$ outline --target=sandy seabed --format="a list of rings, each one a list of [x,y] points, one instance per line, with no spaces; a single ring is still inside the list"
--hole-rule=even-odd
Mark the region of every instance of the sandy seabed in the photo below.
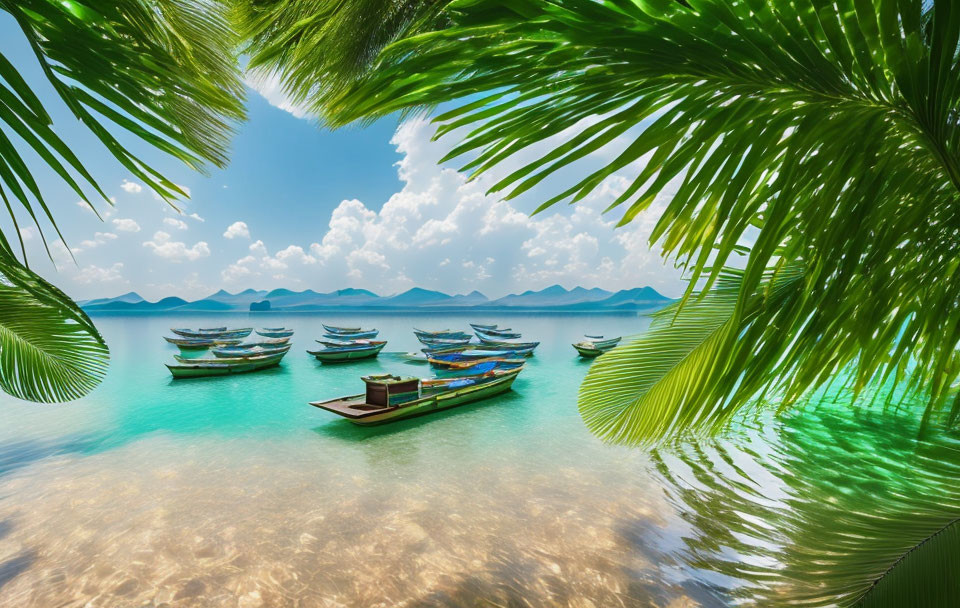
[[[531,471],[529,467],[479,463],[467,469],[445,470],[441,462],[426,472],[397,465],[374,478],[352,467],[305,461],[302,453],[251,440],[224,445],[154,436],[107,452],[46,458],[0,477],[0,606],[13,607],[273,607],[568,606],[573,607],[646,606],[681,608],[705,605],[692,599],[680,584],[669,582],[674,566],[657,547],[670,525],[669,509],[655,485],[645,481],[615,486],[602,476],[560,465]]]

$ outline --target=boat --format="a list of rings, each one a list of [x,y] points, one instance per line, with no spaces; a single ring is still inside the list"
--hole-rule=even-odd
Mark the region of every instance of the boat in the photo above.
[[[317,339],[316,342],[322,345],[330,347],[343,347],[361,345],[369,345],[379,342],[367,339],[358,339],[354,340],[340,339],[342,340],[331,339],[323,340]]]
[[[272,329],[265,328],[256,330],[257,334],[263,337],[270,338],[288,338],[295,334],[293,329],[280,328]]]
[[[419,363],[428,363],[428,357],[425,353],[413,352],[408,352],[406,353],[400,353],[399,356],[403,359],[410,362]]]
[[[379,331],[375,329],[365,330],[349,333],[327,333],[323,334],[323,337],[334,340],[349,340],[368,339],[375,338],[379,333]]]
[[[455,339],[451,338],[431,338],[418,336],[419,341],[426,346],[437,348],[446,348],[458,346],[465,346],[471,342],[472,338],[468,336],[464,338]]]
[[[216,358],[226,358],[249,357],[286,352],[292,347],[288,344],[276,345],[259,345],[251,347],[247,345],[242,344],[235,346],[230,346],[213,348],[211,352]]]
[[[499,328],[497,324],[488,325],[484,324],[480,324],[470,323],[471,328],[475,330],[487,331],[500,329],[503,331],[510,331],[510,328]]]
[[[322,323],[322,326],[327,333],[336,334],[344,334],[355,333],[363,331],[360,327],[348,327],[328,326]]]
[[[245,328],[229,330],[225,328],[207,329],[194,330],[182,328],[171,328],[171,332],[181,337],[186,338],[219,339],[246,338],[253,331],[252,328]]]
[[[448,330],[450,329],[435,331],[427,331],[414,328],[414,333],[418,338],[435,339],[433,340],[445,339],[456,340],[471,339],[470,334],[460,331]]]
[[[428,355],[432,355],[448,353],[469,353],[481,358],[487,356],[497,356],[489,353],[499,353],[497,354],[509,353],[509,356],[531,356],[536,346],[525,345],[517,343],[509,346],[499,347],[494,345],[480,344],[471,344],[463,346],[431,347],[426,347],[420,350]]]
[[[514,351],[508,350],[486,349],[472,349],[463,351],[447,351],[424,353],[429,357],[437,359],[452,361],[463,361],[494,358],[515,358],[518,354]]]
[[[193,378],[211,376],[219,376],[246,373],[259,370],[278,365],[287,352],[273,354],[247,358],[225,359],[186,359],[176,365],[166,364],[174,378]]]
[[[332,347],[325,347],[324,349],[315,351],[307,350],[309,354],[324,362],[340,362],[367,358],[376,357],[386,344],[386,341],[370,341],[370,343],[353,345]]]
[[[522,334],[518,332],[514,332],[506,330],[497,330],[475,330],[475,334],[482,340],[483,338],[500,339],[517,339],[522,337]]]
[[[221,339],[201,338],[182,338],[163,336],[168,343],[175,345],[182,350],[205,350],[217,346],[229,346],[239,344],[244,338]]]
[[[428,357],[428,361],[433,368],[440,370],[462,371],[475,369],[479,372],[478,366],[485,366],[488,364],[492,364],[487,371],[490,369],[511,369],[522,367],[526,362],[524,359],[516,358],[494,357],[482,359],[469,359],[461,360],[439,359]]]
[[[615,347],[621,341],[621,337],[606,339],[601,336],[593,336],[587,335],[585,340],[572,345],[578,352],[580,356],[589,358],[596,357],[603,353],[608,351]]]
[[[326,401],[310,402],[312,406],[340,415],[355,424],[366,426],[387,423],[418,416],[474,402],[500,394],[509,390],[521,369],[505,371],[493,371],[482,374],[445,379],[435,379],[423,380],[415,378],[390,375],[367,376],[362,378],[366,386],[366,393]]]
[[[483,345],[490,346],[494,346],[505,349],[524,348],[534,348],[540,344],[540,342],[517,342],[501,339],[479,337],[480,341]]]
[[[467,365],[469,366],[443,369],[435,369],[434,372],[437,377],[446,378],[480,374],[492,371],[504,371],[522,368],[525,363],[524,359],[506,362],[493,361],[481,362],[471,362]]]

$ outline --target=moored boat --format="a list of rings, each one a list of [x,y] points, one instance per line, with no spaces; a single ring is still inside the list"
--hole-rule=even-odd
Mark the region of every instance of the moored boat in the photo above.
[[[445,348],[468,345],[471,341],[472,337],[460,338],[456,339],[452,338],[433,338],[418,336],[417,337],[419,341],[426,346],[436,348]]]
[[[526,360],[517,358],[492,357],[481,359],[451,360],[447,358],[440,359],[432,358],[428,358],[429,365],[434,368],[439,370],[462,371],[472,370],[481,371],[481,368],[486,368],[482,371],[489,371],[493,369],[513,369],[524,366]]]
[[[289,338],[294,334],[294,330],[286,328],[264,328],[256,330],[256,333],[261,336],[267,338]]]
[[[514,342],[506,340],[480,337],[480,341],[483,345],[490,346],[495,346],[501,349],[508,350],[529,350],[530,354],[541,342]]]
[[[235,346],[230,346],[213,348],[211,352],[216,358],[246,358],[263,355],[280,353],[289,351],[292,345],[288,344],[272,345],[259,345],[251,347],[242,344]]]
[[[330,326],[323,324],[321,325],[327,333],[336,334],[346,334],[355,333],[363,331],[361,327],[350,327]]]
[[[495,345],[481,344],[470,344],[463,346],[429,347],[420,350],[429,355],[452,353],[457,353],[468,354],[472,356],[480,358],[490,356],[530,356],[538,343],[514,343],[509,346],[500,347]]]
[[[418,416],[474,402],[500,394],[510,389],[521,369],[505,371],[494,371],[472,376],[464,376],[455,378],[422,380],[416,378],[387,375],[363,377],[367,393],[325,401],[311,402],[313,406],[335,413],[359,425],[376,425]]]
[[[414,334],[419,338],[423,338],[435,340],[447,339],[454,340],[471,339],[470,334],[462,331],[449,330],[449,329],[434,331],[421,330],[414,328]]]
[[[173,365],[166,364],[174,378],[193,378],[211,376],[219,376],[246,373],[278,365],[286,353],[273,354],[247,358],[225,359],[184,359],[181,363]]]
[[[201,338],[182,338],[163,336],[168,343],[175,345],[182,350],[205,350],[217,346],[227,346],[239,344],[244,338],[221,339]]]
[[[343,346],[328,346],[323,349],[314,351],[308,350],[309,354],[324,362],[339,362],[376,357],[386,344],[386,341],[369,341],[368,343]]]
[[[322,335],[325,337],[334,340],[347,340],[370,339],[375,338],[380,332],[376,329],[371,329],[369,330],[364,330],[348,333],[331,333],[329,332]]]
[[[475,330],[475,333],[481,340],[485,338],[496,339],[517,339],[522,337],[522,333],[505,330],[498,330],[494,329],[492,330]]]
[[[487,331],[492,330],[500,329],[497,324],[482,324],[470,323],[471,328],[475,330]],[[502,328],[503,331],[509,331],[511,328]]]
[[[572,345],[578,352],[583,357],[589,358],[596,357],[614,348],[621,341],[621,337],[605,339],[601,336],[593,336],[587,335],[585,340]]]
[[[211,339],[221,339],[246,338],[252,332],[252,328],[227,329],[223,328],[193,330],[184,328],[171,328],[171,332],[181,337],[186,338]]]

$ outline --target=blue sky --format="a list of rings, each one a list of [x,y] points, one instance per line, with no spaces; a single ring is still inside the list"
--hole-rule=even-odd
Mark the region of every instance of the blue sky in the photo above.
[[[55,130],[70,144],[116,205],[97,204],[104,221],[79,204],[76,194],[26,153],[63,233],[65,246],[49,225],[40,224],[52,246],[54,262],[45,255],[36,227],[24,229],[30,265],[77,299],[116,295],[133,289],[150,300],[173,294],[194,300],[222,288],[233,291],[282,287],[323,291],[357,286],[388,295],[415,286],[462,294],[477,289],[492,297],[556,284],[614,289],[651,285],[671,296],[683,289],[677,272],[649,250],[647,239],[656,217],[656,209],[624,228],[613,228],[618,217],[600,212],[629,182],[630,172],[613,176],[589,199],[575,206],[562,205],[532,218],[527,214],[564,184],[561,176],[509,203],[485,194],[486,187],[520,160],[472,183],[452,165],[440,166],[436,162],[454,144],[455,136],[431,143],[432,127],[424,120],[383,120],[369,127],[328,131],[297,112],[270,81],[248,91],[248,119],[233,137],[230,166],[203,176],[126,136],[122,140],[173,181],[189,189],[191,196],[178,214],[135,179],[74,119],[45,81],[20,32],[6,15],[0,15],[2,49],[52,111]],[[618,150],[618,141],[577,168],[584,171],[605,161]],[[525,159],[549,149],[550,143],[525,153]],[[6,217],[0,223],[5,232],[12,229]]]

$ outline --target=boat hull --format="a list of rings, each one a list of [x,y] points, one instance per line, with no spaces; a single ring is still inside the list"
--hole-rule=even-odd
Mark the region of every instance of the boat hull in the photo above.
[[[259,362],[225,363],[219,366],[203,365],[166,365],[175,379],[233,375],[248,373],[277,366],[283,358],[282,357]]]
[[[384,347],[385,343],[372,348],[347,350],[328,352],[326,350],[316,351],[308,351],[308,353],[315,357],[318,361],[333,363],[344,362],[369,358],[376,357]]]
[[[353,423],[360,426],[375,426],[412,418],[483,400],[500,394],[510,390],[518,374],[515,373],[495,381],[445,393],[431,395],[383,412],[356,418],[346,416],[341,412],[328,407],[324,407],[325,403],[310,403],[316,407],[342,415]],[[360,395],[355,397],[361,402],[365,396]]]

